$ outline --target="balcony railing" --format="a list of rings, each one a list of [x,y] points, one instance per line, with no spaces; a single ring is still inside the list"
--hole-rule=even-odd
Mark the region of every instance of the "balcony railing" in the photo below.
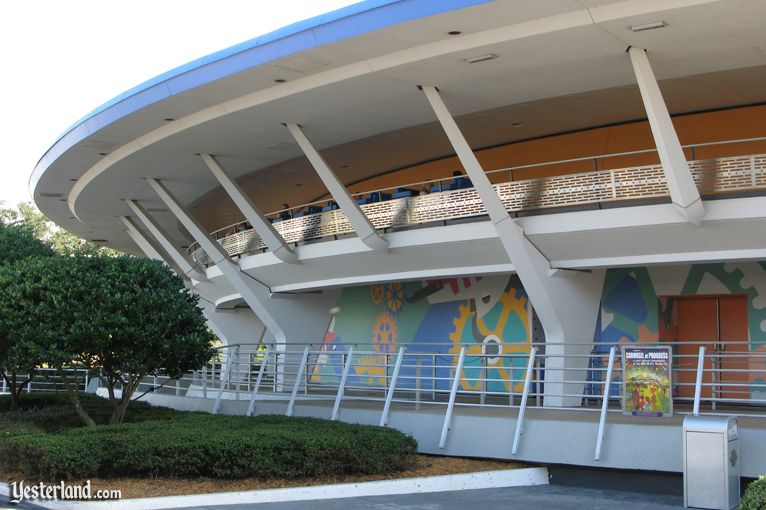
[[[335,420],[344,402],[379,411],[379,424],[386,425],[393,404],[399,409],[428,407],[444,409],[444,423],[448,424],[456,408],[513,408],[518,410],[514,446],[516,450],[526,408],[599,413],[599,431],[594,440],[594,450],[598,456],[608,415],[622,412],[623,369],[620,365],[620,344],[566,342],[576,352],[586,345],[592,348],[590,354],[561,354],[556,343],[506,344],[499,353],[485,353],[481,343],[428,343],[426,352],[422,346],[384,346],[365,343],[339,345],[295,344],[239,344],[223,347],[204,368],[175,381],[164,378],[146,378],[139,388],[139,393],[154,392],[211,400],[213,412],[218,412],[224,400],[242,400],[248,402],[246,415],[251,415],[259,403],[281,404],[285,413],[291,415],[297,405],[326,403],[328,417]],[[675,414],[717,414],[766,418],[765,352],[750,351],[748,342],[728,342],[717,350],[714,343],[661,342],[673,349],[672,387]],[[441,443],[446,439],[446,428],[441,431]]]
[[[34,392],[52,392],[65,391],[65,385],[58,372],[57,369],[47,368],[39,368],[34,371],[34,376],[31,381],[27,384],[24,391],[29,393]],[[89,371],[86,369],[73,367],[64,369],[70,384],[73,384],[78,391],[85,391],[89,383]],[[4,378],[0,378],[0,394],[5,394],[9,393],[10,389]],[[28,375],[24,374],[19,374],[16,380],[23,381],[27,379]]]
[[[509,213],[530,212],[556,208],[577,207],[660,199],[669,195],[662,166],[658,164],[595,171],[601,160],[656,152],[645,150],[511,167],[487,172],[490,177],[507,172],[509,181],[493,185]],[[476,191],[463,176],[461,186],[453,185],[455,178],[451,177],[360,193],[354,197],[373,196],[379,200],[359,205],[377,230],[386,230],[481,216],[487,213]],[[701,195],[706,196],[744,192],[766,189],[766,153],[689,161],[689,166]],[[288,244],[354,233],[353,228],[341,209],[334,209],[275,221],[274,227]],[[252,228],[241,222],[211,233],[231,257],[267,250],[266,245]],[[577,163],[593,160],[594,171],[523,180],[513,180],[513,172],[532,168]],[[211,261],[196,242],[188,249],[194,261],[205,266]],[[765,137],[688,146],[692,150],[705,146],[764,141]],[[395,189],[418,195],[389,199]],[[291,210],[307,209],[311,211],[324,202],[314,202]],[[278,211],[267,216],[276,218],[288,211]],[[432,192],[425,193],[416,191],[424,186]]]

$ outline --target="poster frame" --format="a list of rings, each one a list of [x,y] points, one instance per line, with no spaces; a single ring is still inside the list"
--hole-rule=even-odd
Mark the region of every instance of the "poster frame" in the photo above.
[[[623,414],[636,417],[659,418],[668,418],[672,417],[674,412],[673,391],[673,350],[671,346],[660,344],[646,344],[642,345],[621,345],[621,366],[623,371],[622,384],[622,410]],[[668,378],[667,389],[669,408],[668,413],[654,414],[641,413],[634,411],[628,411],[627,406],[629,396],[627,392],[627,370],[626,355],[628,351],[657,351],[659,350],[668,352],[666,360],[663,364],[667,369],[667,374]]]

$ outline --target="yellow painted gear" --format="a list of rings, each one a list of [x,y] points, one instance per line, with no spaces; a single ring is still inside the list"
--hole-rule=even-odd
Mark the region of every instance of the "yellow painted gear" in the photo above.
[[[459,304],[459,315],[453,319],[454,330],[449,335],[452,346],[449,351],[453,355],[453,365],[456,365],[462,342],[467,343],[461,336],[471,317],[475,317],[476,330],[482,335],[482,339],[472,338],[468,341],[477,342],[466,345],[466,356],[481,356],[483,349],[483,339],[493,334],[500,340],[499,344],[500,351],[496,360],[492,361],[487,357],[487,367],[496,370],[498,375],[502,380],[506,391],[511,391],[509,383],[513,377],[513,366],[508,367],[504,365],[506,358],[499,356],[514,353],[529,354],[531,334],[529,327],[527,304],[527,297],[516,299],[515,294],[515,289],[511,288],[501,295],[498,302],[495,306],[503,306],[496,324],[491,329],[476,313],[469,304]],[[502,337],[506,322],[512,313],[516,313],[525,326],[526,334],[526,341],[517,343],[504,341]],[[465,390],[481,390],[481,381],[470,380],[465,366],[461,374],[461,387]],[[523,381],[516,381],[512,391],[523,391]]]

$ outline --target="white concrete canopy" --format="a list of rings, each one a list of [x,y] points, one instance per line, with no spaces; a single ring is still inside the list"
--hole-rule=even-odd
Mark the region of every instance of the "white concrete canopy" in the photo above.
[[[449,146],[435,138],[431,115],[414,87],[419,83],[436,83],[449,92],[449,102],[473,147],[483,147],[640,118],[644,113],[634,74],[624,52],[628,45],[648,49],[670,114],[758,103],[766,100],[766,55],[761,49],[766,4],[757,0],[669,0],[661,3],[637,0],[585,3],[572,0],[495,2],[421,2],[408,0],[383,6],[362,5],[357,11],[292,33],[271,36],[162,77],[104,106],[61,137],[40,161],[31,180],[35,201],[44,213],[66,229],[87,238],[107,239],[109,247],[127,251],[138,250],[116,217],[131,213],[118,199],[128,195],[153,207],[142,178],[158,177],[179,183],[173,190],[186,207],[221,188],[212,175],[195,173],[202,165],[197,153],[216,154],[230,177],[242,183],[251,178],[259,183],[252,197],[266,211],[275,210],[263,197],[300,204],[291,195],[319,183],[314,170],[296,162],[302,155],[280,123],[322,126],[311,139],[345,184],[420,162],[449,155]],[[162,216],[159,220],[178,245],[189,244],[175,222]],[[666,27],[634,33],[629,26],[664,19]],[[472,65],[466,60],[484,53],[498,57]],[[211,231],[226,225],[225,216],[206,226]],[[509,129],[509,121],[522,120],[524,127]],[[418,8],[440,10],[429,15]]]

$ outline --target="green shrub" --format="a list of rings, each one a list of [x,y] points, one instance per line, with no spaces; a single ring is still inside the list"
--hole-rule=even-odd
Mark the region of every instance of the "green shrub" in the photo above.
[[[71,429],[57,434],[32,434],[7,438],[0,446],[0,467],[14,467],[31,479],[55,480],[93,476],[147,476],[241,478],[253,476],[264,478],[293,478],[341,474],[385,474],[410,468],[417,445],[415,440],[393,429],[349,424],[309,418],[290,418],[279,416],[261,416],[251,418],[188,413],[179,413],[173,419]]]
[[[762,475],[758,479],[753,481],[749,484],[742,497],[739,506],[739,510],[766,510],[766,478]]]

